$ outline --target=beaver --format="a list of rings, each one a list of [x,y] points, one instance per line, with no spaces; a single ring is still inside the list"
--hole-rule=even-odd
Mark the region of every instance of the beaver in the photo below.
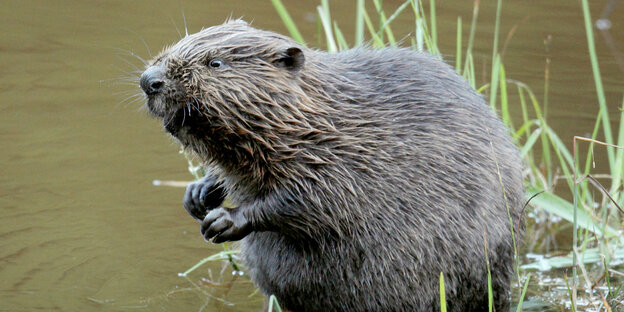
[[[283,308],[294,311],[440,311],[439,278],[444,273],[448,311],[484,311],[488,305],[488,269],[496,311],[509,310],[514,251],[513,225],[520,219],[523,201],[522,161],[508,131],[480,96],[448,65],[429,54],[404,48],[369,49],[363,46],[334,54],[308,48],[283,35],[254,28],[243,21],[229,21],[185,37],[155,58],[140,77],[140,85],[146,95],[148,112],[162,120],[165,130],[203,161],[208,169],[206,177],[188,186],[183,205],[201,224],[201,235],[215,243],[241,240],[241,254],[252,280],[267,295],[274,294]],[[226,195],[238,208],[230,209],[221,206]]]

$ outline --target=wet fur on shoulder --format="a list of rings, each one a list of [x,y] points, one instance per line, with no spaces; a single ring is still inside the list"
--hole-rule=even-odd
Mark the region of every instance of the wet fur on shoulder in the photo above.
[[[163,120],[166,130],[206,162],[212,174],[217,175],[233,200],[251,207],[255,231],[242,240],[242,251],[252,278],[265,294],[275,294],[283,307],[296,311],[439,311],[439,274],[444,272],[449,311],[480,311],[487,308],[487,272],[484,245],[486,240],[497,311],[508,309],[510,280],[513,272],[513,249],[508,213],[517,225],[523,202],[523,187],[519,154],[503,126],[482,99],[453,69],[430,55],[407,49],[372,50],[361,48],[332,54],[307,48],[282,35],[254,28],[240,21],[233,21],[187,36],[161,54],[151,64],[165,70],[166,89],[161,97],[148,99],[149,112]]]

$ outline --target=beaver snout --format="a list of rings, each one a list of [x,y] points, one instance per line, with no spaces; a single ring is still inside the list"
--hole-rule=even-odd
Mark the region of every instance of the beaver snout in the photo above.
[[[156,66],[151,66],[143,72],[140,78],[140,85],[142,89],[148,96],[156,94],[162,91],[164,88],[165,83],[164,78],[164,71],[160,67]]]

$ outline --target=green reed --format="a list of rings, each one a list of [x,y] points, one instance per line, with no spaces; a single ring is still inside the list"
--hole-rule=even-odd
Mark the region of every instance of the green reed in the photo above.
[[[445,286],[444,279],[444,275],[442,271],[440,274],[440,283],[439,281],[440,287],[440,304],[441,312],[446,312],[447,310],[446,303],[447,305],[446,298]]]
[[[268,309],[267,307],[267,312],[282,312],[282,310],[277,299],[274,295],[270,295],[269,300]]]

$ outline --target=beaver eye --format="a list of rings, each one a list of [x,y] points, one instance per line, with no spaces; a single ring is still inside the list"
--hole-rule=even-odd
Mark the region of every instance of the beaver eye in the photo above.
[[[223,65],[223,61],[219,59],[214,59],[210,61],[209,66],[212,68],[221,68]]]

